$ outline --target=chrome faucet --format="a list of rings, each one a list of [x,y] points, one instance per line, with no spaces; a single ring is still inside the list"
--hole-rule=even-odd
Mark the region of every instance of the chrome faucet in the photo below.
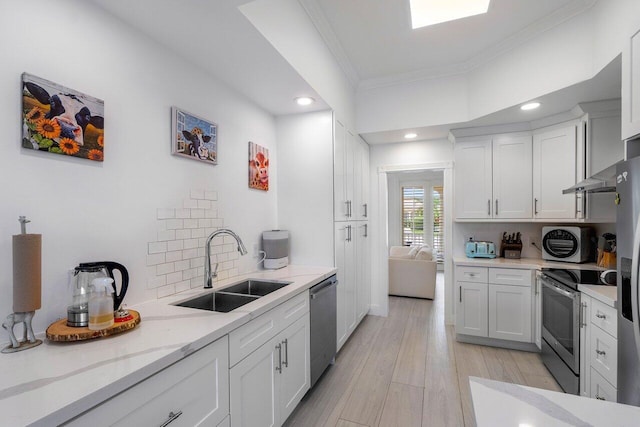
[[[246,255],[247,253],[245,246],[239,236],[230,229],[219,229],[210,234],[206,240],[205,249],[205,261],[204,284],[204,288],[207,289],[212,288],[212,279],[218,276],[217,275],[218,264],[217,261],[213,272],[211,272],[211,260],[210,245],[213,238],[222,234],[228,234],[236,240],[238,252],[242,255]]]

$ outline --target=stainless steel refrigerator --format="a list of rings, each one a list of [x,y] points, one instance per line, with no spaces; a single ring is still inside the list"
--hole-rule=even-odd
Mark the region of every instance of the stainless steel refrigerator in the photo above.
[[[617,165],[617,181],[616,190],[618,194],[617,219],[616,225],[617,235],[617,295],[618,325],[618,402],[632,405],[640,406],[640,333],[639,276],[638,272],[640,253],[640,157],[636,157]]]

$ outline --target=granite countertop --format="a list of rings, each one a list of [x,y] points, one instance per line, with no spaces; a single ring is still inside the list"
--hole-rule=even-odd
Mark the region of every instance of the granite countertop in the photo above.
[[[636,407],[569,394],[474,377],[469,377],[472,398],[477,427],[492,426],[546,426],[606,426],[610,427],[638,425],[640,417],[640,408]]]
[[[228,313],[220,313],[175,306],[169,304],[203,293],[203,289],[196,289],[129,307],[141,313],[142,322],[133,330],[119,335],[76,343],[56,343],[45,340],[42,345],[28,351],[0,355],[0,410],[3,425],[57,425],[83,412],[167,367],[267,311],[334,274],[337,269],[330,267],[289,266],[279,270],[250,273],[217,283],[215,289],[249,278],[258,278],[293,281],[293,283]]]
[[[479,266],[505,268],[533,269],[550,268],[557,268],[603,270],[594,263],[583,263],[579,264],[573,263],[566,263],[554,261],[550,261],[534,258],[509,259],[501,258],[470,258],[462,257],[454,257],[453,261],[455,265],[466,266]]]

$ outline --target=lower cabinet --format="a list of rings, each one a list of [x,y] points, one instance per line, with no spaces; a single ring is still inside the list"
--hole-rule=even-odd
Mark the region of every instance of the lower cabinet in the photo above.
[[[310,336],[309,311],[254,351],[230,369],[230,398],[231,426],[279,426],[283,424],[309,389],[310,383]]]
[[[143,426],[159,425],[184,426],[215,426],[222,424],[229,413],[228,337],[225,336],[105,402],[68,422],[66,426],[103,426],[120,425]]]
[[[529,343],[533,342],[534,337],[533,324],[533,295],[532,278],[533,274],[531,270],[458,266],[455,271],[457,289],[456,330],[457,334]]]
[[[581,340],[580,348],[581,354],[580,366],[581,376],[581,386],[580,395],[616,402],[617,398],[617,312],[615,308],[607,305],[596,299],[582,293],[581,298],[582,307]]]

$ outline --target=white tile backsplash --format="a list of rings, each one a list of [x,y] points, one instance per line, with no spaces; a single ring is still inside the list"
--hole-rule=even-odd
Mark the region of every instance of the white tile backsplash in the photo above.
[[[158,208],[156,212],[156,239],[148,243],[147,252],[148,279],[147,284],[148,289],[155,289],[159,298],[189,289],[204,286],[204,260],[206,237],[216,230],[224,226],[224,219],[218,217],[218,195],[216,191],[199,189],[192,189],[189,193],[189,198],[183,200],[180,208]],[[227,236],[215,238],[211,243],[211,264],[218,262],[218,279],[225,279],[239,275],[237,264],[238,256],[235,240]]]

